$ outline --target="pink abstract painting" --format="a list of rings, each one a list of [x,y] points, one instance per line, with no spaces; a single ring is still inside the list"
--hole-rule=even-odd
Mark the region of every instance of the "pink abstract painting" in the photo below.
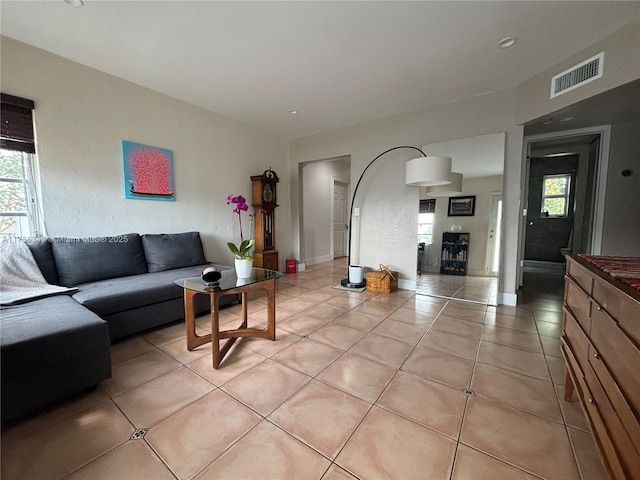
[[[144,145],[127,141],[122,141],[122,147],[124,174],[125,198],[174,201],[174,192],[173,165],[172,154],[170,150]]]

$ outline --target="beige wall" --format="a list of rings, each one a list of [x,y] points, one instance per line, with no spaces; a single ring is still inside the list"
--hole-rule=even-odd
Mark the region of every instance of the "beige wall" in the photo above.
[[[522,124],[573,104],[585,99],[640,78],[640,22],[635,22],[599,42],[592,45],[575,55],[535,76],[519,85],[517,89],[517,100],[516,123]],[[552,77],[579,63],[592,57],[600,52],[604,52],[604,63],[603,76],[581,87],[554,98],[550,100],[550,89]]]
[[[605,255],[640,256],[640,122],[630,122],[612,125],[611,132],[611,144],[607,180],[607,190],[605,200],[604,221],[601,253]],[[633,171],[631,176],[622,176],[621,172],[626,169]]]
[[[240,240],[237,218],[226,203],[227,194],[241,194],[250,199],[250,175],[259,175],[270,166],[279,174],[278,198],[286,199],[276,211],[276,246],[280,252],[281,267],[290,250],[288,142],[271,134],[243,125],[202,109],[2,36],[2,92],[35,100],[35,119],[47,233],[52,236],[89,236],[137,232],[141,233],[201,231],[207,259],[231,263],[233,258],[225,243],[230,240]],[[176,202],[167,202],[124,199],[121,148],[122,139],[168,149],[173,152]]]
[[[503,196],[505,200],[504,223],[504,244],[499,292],[515,295],[517,264],[517,234],[522,156],[522,127],[514,126],[515,90],[507,90],[430,109],[396,116],[376,121],[293,140],[290,148],[293,196],[297,195],[298,181],[296,174],[300,163],[345,155],[351,155],[351,183],[353,187],[368,163],[385,150],[398,145],[416,146],[497,132],[506,132],[506,149]],[[404,186],[404,161],[414,157],[415,151],[404,149],[392,152],[379,159],[365,175],[356,199],[356,206],[361,208],[361,215],[354,223],[352,233],[352,263],[359,263],[375,269],[381,263],[400,271],[400,288],[413,288],[416,277],[416,232],[419,189]],[[299,212],[294,204],[292,232],[294,252],[299,252],[300,242],[295,237]]]
[[[518,86],[516,120],[519,124],[536,119],[575,103],[614,88],[640,79],[640,22],[635,22],[604,39],[586,48],[579,53],[554,66]],[[640,184],[638,168],[638,153],[640,149],[640,128],[637,122],[626,122],[612,123],[604,207],[601,254],[629,256],[640,256]],[[549,98],[551,77],[599,53],[605,52],[603,74],[602,78],[553,99]],[[625,169],[630,169],[635,173],[628,177],[622,177],[620,172]]]

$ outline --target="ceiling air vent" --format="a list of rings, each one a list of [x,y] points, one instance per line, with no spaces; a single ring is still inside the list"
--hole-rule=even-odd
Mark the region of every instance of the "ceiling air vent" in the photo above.
[[[550,98],[553,98],[572,90],[601,77],[603,72],[604,52],[602,52],[597,55],[553,77],[551,81],[551,93]]]

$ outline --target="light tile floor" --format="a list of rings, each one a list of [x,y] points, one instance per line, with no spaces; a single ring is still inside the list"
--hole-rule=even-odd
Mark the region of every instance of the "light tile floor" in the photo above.
[[[417,278],[416,293],[427,295],[479,302],[491,305],[497,305],[498,284],[496,277],[453,276],[424,272]]]
[[[2,432],[2,479],[326,479],[559,479],[607,479],[579,403],[563,401],[563,361],[559,352],[562,280],[527,278],[516,307],[492,306],[474,302],[491,297],[494,287],[491,281],[462,277],[438,280],[459,297],[466,290],[471,302],[421,295],[402,290],[391,294],[355,293],[333,288],[345,274],[345,260],[317,265],[279,280],[277,298],[278,340],[243,339],[235,345],[219,369],[214,371],[208,346],[187,352],[182,322],[121,341],[112,346],[113,376],[94,392],[81,395],[13,425]],[[250,323],[258,325],[264,321],[265,300],[259,296],[250,299]],[[239,306],[222,311],[222,322],[239,323]],[[209,330],[208,316],[196,322],[201,331]]]

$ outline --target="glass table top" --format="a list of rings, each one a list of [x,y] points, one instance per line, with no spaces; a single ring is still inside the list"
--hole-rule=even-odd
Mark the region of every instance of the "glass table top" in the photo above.
[[[229,290],[238,287],[258,283],[269,280],[281,278],[285,275],[278,271],[259,268],[252,268],[251,276],[247,278],[238,278],[235,269],[225,270],[221,272],[222,276],[218,282],[210,283],[205,282],[201,277],[196,277],[182,278],[174,281],[175,284],[183,288],[203,293],[209,293]]]

